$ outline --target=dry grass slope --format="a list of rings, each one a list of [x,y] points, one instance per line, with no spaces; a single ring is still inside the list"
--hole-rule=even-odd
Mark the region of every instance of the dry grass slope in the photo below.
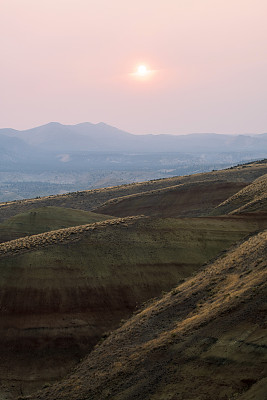
[[[84,360],[66,379],[31,396],[26,399],[51,400],[160,400],[164,399],[177,400],[220,400],[231,399],[246,400],[265,399],[267,386],[266,376],[267,372],[267,327],[266,323],[267,297],[266,283],[267,273],[267,231],[247,240],[198,274],[147,307],[128,321],[119,329],[115,331]]]
[[[5,242],[0,244],[0,257],[4,255],[20,254],[26,251],[32,250],[36,248],[45,247],[51,245],[55,245],[61,243],[72,242],[76,241],[80,239],[82,234],[89,231],[90,232],[97,228],[105,228],[108,224],[108,226],[120,224],[128,223],[134,220],[138,219],[138,217],[130,217],[125,219],[121,218],[114,218],[110,220],[77,226],[61,229],[56,230],[35,235],[28,236],[20,238]]]
[[[267,173],[261,177],[256,179],[254,182],[242,189],[238,192],[226,200],[221,204],[217,206],[212,214],[214,215],[237,214],[255,212],[267,212]]]

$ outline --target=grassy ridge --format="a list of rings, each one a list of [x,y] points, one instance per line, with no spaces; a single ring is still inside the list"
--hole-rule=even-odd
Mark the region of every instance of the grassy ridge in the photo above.
[[[216,207],[212,214],[215,215],[232,214],[236,214],[252,212],[267,212],[267,173],[261,177],[257,179],[252,183],[241,190],[226,200],[221,204]]]

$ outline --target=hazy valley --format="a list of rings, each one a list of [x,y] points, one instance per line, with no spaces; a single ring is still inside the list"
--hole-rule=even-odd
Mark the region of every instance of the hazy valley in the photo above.
[[[11,129],[0,129],[0,202],[71,192],[86,189],[101,188],[122,184],[209,171],[230,167],[239,163],[267,157],[267,134],[257,135],[235,135],[197,134],[175,136],[171,135],[134,135],[102,123],[97,124],[85,123],[74,125],[64,125],[57,123],[50,123],[46,125],[22,131]]]

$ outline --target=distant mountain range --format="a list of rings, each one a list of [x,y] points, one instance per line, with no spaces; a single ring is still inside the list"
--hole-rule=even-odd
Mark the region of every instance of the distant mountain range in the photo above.
[[[258,135],[250,135],[194,134],[176,136],[167,134],[155,135],[134,135],[103,123],[93,124],[88,122],[75,125],[64,125],[55,122],[27,130],[0,129],[0,201],[6,201],[94,188],[104,187],[180,175],[185,175],[231,167],[237,164],[259,159],[267,158],[267,133]]]
[[[16,151],[20,148],[24,151],[35,151],[38,149],[55,152],[83,151],[104,152],[110,151],[119,152],[192,152],[196,153],[203,152],[210,152],[214,151],[218,152],[261,152],[267,149],[267,133],[256,135],[228,135],[211,133],[203,134],[173,135],[166,134],[154,135],[150,134],[144,135],[134,135],[103,123],[94,124],[87,122],[74,125],[64,125],[56,122],[52,122],[45,125],[30,129],[21,131],[12,129],[0,129],[0,143],[1,149],[5,149],[5,152]]]

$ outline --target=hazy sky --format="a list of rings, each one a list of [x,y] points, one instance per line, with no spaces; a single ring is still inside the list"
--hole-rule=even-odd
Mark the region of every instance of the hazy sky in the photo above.
[[[260,0],[0,0],[0,127],[25,129],[53,121],[71,124],[88,121],[94,123],[102,121],[133,133],[170,133],[177,134],[197,132],[236,133],[262,133],[267,131],[267,0]],[[138,65],[145,65],[149,73],[139,77],[136,73]]]

